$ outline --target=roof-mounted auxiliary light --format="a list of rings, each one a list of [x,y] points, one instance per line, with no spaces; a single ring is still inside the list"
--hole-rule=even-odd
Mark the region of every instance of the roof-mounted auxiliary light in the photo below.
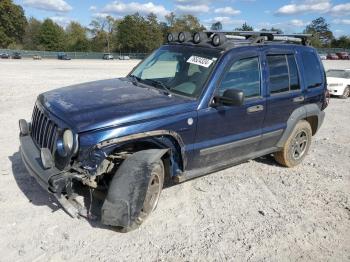
[[[178,36],[179,43],[180,42],[182,43],[185,42],[192,40],[192,36],[190,32],[180,32]]]
[[[193,42],[196,44],[198,44],[202,42],[207,42],[208,40],[208,38],[207,33],[203,32],[196,32],[193,37]]]
[[[227,39],[225,35],[222,33],[215,33],[212,37],[212,45],[217,46],[221,45],[225,43]]]
[[[169,42],[173,42],[178,41],[178,38],[179,34],[177,33],[169,33],[167,36],[167,41]]]

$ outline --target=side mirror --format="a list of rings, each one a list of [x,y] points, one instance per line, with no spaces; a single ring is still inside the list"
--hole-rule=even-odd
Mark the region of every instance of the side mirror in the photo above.
[[[214,105],[219,105],[236,106],[240,106],[244,104],[244,95],[243,91],[236,89],[228,89],[226,90],[225,90],[222,96],[215,96],[213,101]]]

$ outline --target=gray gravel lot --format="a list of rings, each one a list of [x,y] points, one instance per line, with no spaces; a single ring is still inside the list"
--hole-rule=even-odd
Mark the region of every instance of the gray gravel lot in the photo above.
[[[66,61],[46,60],[39,61],[25,60],[0,60],[0,211],[0,261],[153,261],[226,261],[350,261],[350,100],[332,98],[323,127],[314,138],[310,153],[302,165],[292,169],[281,168],[269,157],[252,160],[238,166],[165,189],[162,194],[158,208],[141,228],[128,234],[118,233],[97,223],[79,219],[71,219],[46,192],[41,189],[25,170],[18,152],[19,143],[17,121],[21,118],[30,118],[36,96],[41,92],[67,85],[94,80],[124,76],[138,61],[113,61],[79,60]],[[350,68],[350,61],[325,61],[326,68]]]

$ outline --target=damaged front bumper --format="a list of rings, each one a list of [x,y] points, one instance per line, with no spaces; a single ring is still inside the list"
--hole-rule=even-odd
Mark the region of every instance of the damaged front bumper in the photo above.
[[[46,170],[43,165],[41,160],[40,151],[35,144],[33,140],[29,134],[25,135],[20,135],[20,151],[23,162],[30,175],[34,177],[41,187],[50,193],[54,195],[57,200],[68,214],[73,217],[86,216],[86,209],[81,206],[74,198],[72,193],[67,186],[72,184],[73,174],[69,172],[60,170],[55,167],[52,167]],[[65,194],[61,193],[65,191]]]

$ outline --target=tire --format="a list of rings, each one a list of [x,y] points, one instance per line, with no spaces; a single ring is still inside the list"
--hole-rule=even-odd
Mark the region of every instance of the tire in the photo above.
[[[160,158],[159,160],[153,163],[151,170],[151,175],[148,186],[145,198],[141,212],[139,216],[129,227],[125,227],[120,230],[120,232],[126,233],[134,230],[141,226],[141,225],[147,218],[156,208],[163,188],[165,174],[165,170],[163,162]]]
[[[350,88],[348,87],[347,86],[344,90],[343,95],[340,96],[340,98],[344,99],[348,99],[346,98],[350,97]]]
[[[281,151],[274,153],[274,157],[277,162],[283,166],[288,167],[293,167],[299,165],[303,160],[307,154],[309,150],[311,144],[312,136],[312,130],[310,124],[305,120],[299,121],[290,135]]]

